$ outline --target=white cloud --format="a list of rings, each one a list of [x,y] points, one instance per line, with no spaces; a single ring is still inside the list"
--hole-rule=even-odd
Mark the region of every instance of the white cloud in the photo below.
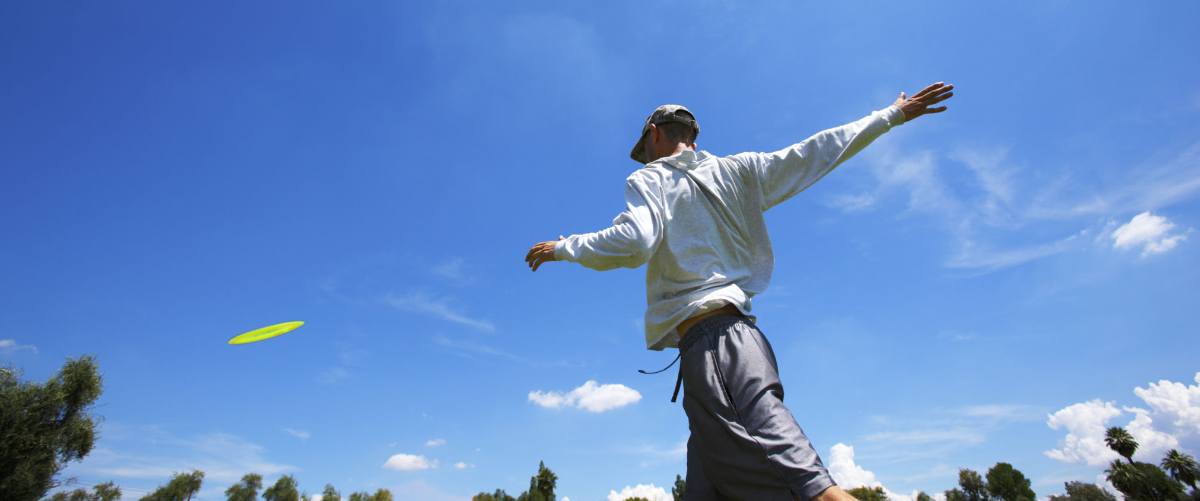
[[[295,437],[302,439],[307,439],[311,437],[311,435],[309,432],[300,430],[295,430],[288,428],[282,428],[283,431]]]
[[[495,326],[488,321],[469,318],[453,309],[449,304],[449,299],[444,297],[440,298],[432,296],[422,292],[413,292],[401,297],[391,296],[385,297],[384,302],[394,307],[404,310],[431,314],[445,320],[462,324],[487,332],[495,332]]]
[[[528,400],[547,408],[560,408],[566,406],[573,406],[596,413],[617,408],[637,402],[642,398],[639,392],[620,384],[611,384],[599,385],[593,380],[589,380],[583,385],[566,394],[559,392],[549,392],[535,391],[529,393]]]
[[[395,454],[389,458],[382,467],[386,469],[390,469],[400,471],[410,471],[434,468],[438,467],[438,460],[429,461],[422,455]]]
[[[1139,444],[1134,459],[1156,463],[1169,448],[1200,449],[1200,372],[1195,375],[1196,385],[1192,386],[1165,380],[1149,384],[1147,388],[1136,387],[1133,392],[1149,406],[1150,410],[1133,407],[1117,408],[1114,402],[1091,401],[1070,406],[1050,415],[1047,424],[1054,429],[1067,428],[1068,434],[1059,443],[1059,448],[1044,452],[1049,457],[1063,462],[1102,467],[1119,456],[1104,445],[1104,435],[1110,421],[1128,412],[1133,414],[1133,419],[1124,426]]]
[[[836,483],[844,489],[850,489],[864,486],[869,487],[883,486],[876,479],[874,473],[870,472],[855,464],[853,447],[839,443],[831,447],[829,463],[827,468]]]
[[[335,384],[348,378],[350,375],[343,367],[331,367],[321,372],[318,376],[318,380],[323,383],[330,384]]]
[[[458,462],[453,465],[456,469],[461,469],[472,468],[476,467],[474,466],[476,465],[463,462]]]
[[[1104,402],[1097,400],[1071,405],[1049,416],[1047,423],[1049,427],[1056,430],[1065,427],[1069,434],[1059,442],[1059,448],[1044,452],[1049,457],[1063,462],[1101,466],[1106,464],[1119,456],[1105,445],[1104,438],[1107,422],[1123,413],[1111,402]]]
[[[918,493],[915,489],[910,495],[901,494],[892,492],[882,485],[876,478],[874,473],[863,468],[855,463],[854,457],[855,455],[853,447],[839,442],[831,448],[827,469],[837,484],[844,489],[851,489],[861,487],[871,488],[882,487],[890,501],[911,501],[915,499]]]
[[[452,280],[461,284],[466,284],[471,282],[471,277],[467,275],[464,269],[464,260],[461,258],[454,258],[440,263],[430,268],[430,271],[435,274]]]
[[[639,484],[633,487],[627,486],[619,493],[612,489],[607,497],[607,501],[622,501],[631,498],[637,497],[646,499],[650,501],[672,501],[674,497],[662,487],[656,487],[652,484],[648,485]]]
[[[1169,233],[1176,225],[1168,221],[1165,217],[1153,215],[1148,211],[1133,217],[1131,221],[1117,228],[1112,234],[1114,248],[1143,247],[1142,257],[1165,252],[1173,248],[1181,241],[1186,240],[1186,235]]]
[[[445,444],[445,440],[440,438],[436,438],[434,439],[428,440],[425,445],[428,446],[439,446]]]
[[[13,339],[5,339],[0,341],[0,351],[2,351],[6,354],[10,354],[16,351],[24,349],[30,350],[35,354],[39,353],[35,345],[20,345]]]

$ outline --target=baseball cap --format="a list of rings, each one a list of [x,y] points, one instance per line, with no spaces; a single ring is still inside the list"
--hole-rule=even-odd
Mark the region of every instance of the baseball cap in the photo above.
[[[634,160],[644,164],[645,163],[642,159],[645,152],[644,143],[645,135],[651,125],[671,122],[680,123],[692,127],[698,136],[700,130],[697,121],[687,117],[687,115],[695,115],[681,105],[664,105],[659,107],[647,118],[638,141],[635,145],[631,152],[630,157]],[[681,115],[680,111],[686,113]]]

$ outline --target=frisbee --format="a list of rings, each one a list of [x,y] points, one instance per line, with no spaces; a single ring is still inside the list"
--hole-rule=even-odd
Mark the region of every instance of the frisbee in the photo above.
[[[237,336],[229,340],[227,344],[245,344],[259,341],[274,337],[291,331],[303,325],[304,321],[293,321],[273,325],[253,330]]]

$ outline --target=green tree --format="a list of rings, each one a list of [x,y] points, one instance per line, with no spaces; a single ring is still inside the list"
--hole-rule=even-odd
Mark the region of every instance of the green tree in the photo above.
[[[846,492],[855,498],[859,501],[887,501],[888,499],[886,494],[882,487],[876,487],[872,488],[864,486],[846,490]]]
[[[517,501],[555,501],[555,495],[554,491],[558,477],[550,470],[544,466],[544,462],[540,462],[538,473],[531,478],[530,489],[517,498]]]
[[[491,494],[483,492],[472,497],[472,501],[516,501],[516,499],[509,495],[502,489],[498,489],[493,493]]]
[[[275,484],[264,491],[262,496],[265,501],[299,501],[300,497],[298,487],[298,483],[292,475],[283,475]]]
[[[347,500],[348,501],[371,501],[371,496],[367,491],[363,491],[351,493]]]
[[[1152,464],[1141,462],[1123,463],[1115,459],[1106,470],[1108,480],[1125,496],[1127,501],[1176,501],[1184,497],[1184,489],[1183,484],[1171,478],[1160,468]]]
[[[1095,484],[1085,483],[1077,481],[1073,481],[1064,483],[1066,495],[1062,496],[1050,495],[1050,501],[1117,501],[1116,496],[1106,490]]]
[[[957,488],[952,488],[954,489],[943,491],[947,501],[965,501],[966,499],[965,494],[961,490]]]
[[[251,473],[246,475],[237,483],[229,487],[225,492],[228,501],[255,501],[257,498],[258,490],[262,488],[262,479],[261,475]]]
[[[392,493],[387,489],[380,488],[371,496],[370,501],[394,501]]]
[[[959,482],[965,501],[990,501],[990,497],[987,484],[981,476],[975,471],[968,469],[960,469],[959,476]]]
[[[341,497],[339,492],[331,484],[327,484],[324,489],[322,493],[322,501],[339,501]]]
[[[1171,449],[1164,458],[1160,465],[1162,469],[1168,472],[1173,479],[1190,486],[1196,490],[1198,478],[1200,480],[1200,467],[1192,456],[1182,453],[1175,449]]]
[[[1127,431],[1120,427],[1111,427],[1106,430],[1105,442],[1108,447],[1127,459],[1130,464],[1133,464],[1132,456],[1136,451],[1139,445],[1133,437]]]
[[[7,501],[35,501],[60,484],[53,479],[69,462],[83,459],[90,452],[97,437],[97,426],[101,418],[91,413],[92,407],[102,392],[102,377],[94,356],[84,356],[78,359],[68,358],[64,366],[44,383],[22,380],[23,371],[9,366],[0,368],[0,499]]]
[[[932,497],[922,491],[917,494],[916,501],[933,501]]]
[[[630,498],[626,498],[624,501],[649,501],[648,499],[639,497],[634,497]]]
[[[177,472],[173,475],[166,485],[161,486],[154,491],[139,499],[141,501],[190,501],[195,494],[199,491],[202,485],[205,472],[198,470],[194,470],[189,473]]]
[[[110,481],[110,482],[94,485],[91,493],[81,488],[69,492],[65,491],[61,491],[54,494],[45,500],[52,501],[114,501],[120,498],[122,494],[120,488]]]
[[[1007,501],[1034,501],[1037,497],[1031,487],[1031,481],[1024,476],[1020,471],[1013,468],[1010,464],[1001,462],[989,469],[986,475],[987,490],[992,498]]]
[[[673,487],[672,490],[673,501],[683,501],[685,491],[686,483],[684,479],[678,474]]]

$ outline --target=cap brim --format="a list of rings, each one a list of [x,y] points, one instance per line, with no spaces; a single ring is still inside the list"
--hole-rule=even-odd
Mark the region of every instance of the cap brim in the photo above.
[[[644,141],[647,134],[643,133],[631,151],[630,158],[644,165],[646,162],[644,161],[645,155]]]

